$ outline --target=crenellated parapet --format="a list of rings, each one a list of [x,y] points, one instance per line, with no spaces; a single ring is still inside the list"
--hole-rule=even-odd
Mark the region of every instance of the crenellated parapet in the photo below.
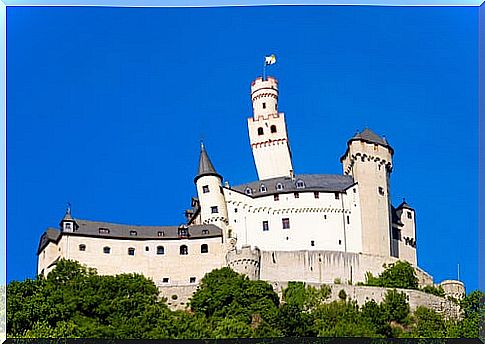
[[[228,267],[239,273],[247,275],[251,280],[259,280],[260,276],[260,272],[261,252],[257,247],[253,248],[249,246],[244,246],[240,249],[235,248],[227,252],[226,257],[226,262]]]
[[[450,297],[457,300],[463,299],[466,294],[466,292],[465,287],[463,282],[456,280],[444,280],[439,284],[443,289],[446,297]]]

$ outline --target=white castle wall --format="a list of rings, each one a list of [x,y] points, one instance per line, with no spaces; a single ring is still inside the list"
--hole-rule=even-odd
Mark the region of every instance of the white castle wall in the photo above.
[[[141,240],[115,239],[68,235],[64,235],[57,244],[49,243],[46,249],[39,256],[39,274],[44,270],[45,275],[54,267],[46,268],[59,258],[75,260],[89,267],[96,268],[100,275],[114,275],[124,273],[139,273],[152,280],[157,284],[162,282],[164,278],[169,278],[168,284],[189,284],[191,276],[196,278],[194,283],[198,283],[203,276],[214,269],[220,268],[225,265],[223,247],[220,237],[213,238],[170,240]],[[188,245],[188,255],[180,255],[180,245]],[[164,246],[165,253],[157,256],[157,246]],[[201,244],[208,244],[208,253],[201,253]],[[130,247],[135,248],[135,256],[127,255]],[[110,254],[102,253],[105,246],[112,248]],[[81,244],[86,246],[85,251],[78,250]]]
[[[237,237],[237,247],[241,248],[244,245],[250,245],[266,251],[276,250],[283,251],[312,250],[322,250],[358,252],[362,249],[361,243],[362,239],[358,187],[354,186],[348,190],[346,194],[339,193],[339,199],[335,199],[335,194],[320,192],[317,200],[312,192],[306,192],[302,188],[298,193],[300,197],[296,199],[293,192],[279,195],[279,200],[275,202],[273,194],[265,197],[252,198],[239,192],[224,188],[229,218],[229,226],[233,237]],[[290,228],[284,229],[282,223],[282,218],[289,218]],[[269,221],[269,231],[263,231],[263,221]]]

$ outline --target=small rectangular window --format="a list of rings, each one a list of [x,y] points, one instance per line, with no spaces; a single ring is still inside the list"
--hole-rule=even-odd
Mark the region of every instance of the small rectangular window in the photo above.
[[[335,192],[334,196],[335,194],[335,198],[336,200],[340,199],[340,196],[338,192]]]
[[[282,222],[283,229],[289,229],[290,227],[290,223],[289,218],[284,218],[283,217]]]
[[[262,223],[263,227],[263,231],[268,231],[269,229],[269,222],[267,221],[263,221]]]
[[[203,193],[209,193],[209,186],[207,185],[205,185],[202,187]]]
[[[218,207],[216,206],[212,206],[211,209],[211,213],[218,213]]]
[[[145,251],[149,251],[149,246],[145,246]]]
[[[412,219],[412,213],[409,211],[407,211],[407,217],[408,219]]]
[[[110,232],[111,231],[107,228],[99,228],[99,234],[109,234]]]
[[[314,197],[315,199],[319,199],[319,192],[314,192]]]
[[[196,277],[190,277],[189,281],[191,282],[189,283],[195,283],[196,281]]]
[[[299,198],[299,193],[297,192],[294,193],[294,198]]]
[[[163,278],[162,279],[162,283],[168,283],[169,282],[169,278],[165,277]]]
[[[384,191],[383,187],[378,187],[378,191],[381,196],[385,196],[383,195],[385,194]]]
[[[163,237],[165,235],[164,231],[158,231],[157,235],[159,236],[157,237]]]
[[[312,240],[311,242],[311,246],[315,246],[315,241]]]
[[[130,230],[130,236],[137,236],[137,231],[132,230],[131,232]]]
[[[266,103],[263,102],[262,104],[262,108],[265,109],[266,107]]]
[[[276,194],[274,196],[274,201],[279,201],[279,196],[280,195]]]
[[[350,217],[348,216],[346,217],[347,221],[347,224],[350,224]]]

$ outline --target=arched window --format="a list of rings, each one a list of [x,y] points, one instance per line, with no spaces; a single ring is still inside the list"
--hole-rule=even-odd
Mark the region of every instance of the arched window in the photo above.
[[[298,180],[296,183],[296,187],[299,188],[304,188],[305,186],[304,182],[302,180]]]
[[[275,125],[271,125],[270,129],[271,133],[276,133],[277,131],[277,129]]]
[[[206,244],[202,244],[201,247],[201,253],[208,253],[208,245]]]
[[[128,248],[128,255],[133,256],[135,255],[135,248]]]
[[[265,185],[263,183],[260,187],[260,192],[267,192],[267,189]]]
[[[106,254],[110,254],[110,247],[104,247],[103,249],[103,253]]]
[[[85,251],[86,249],[86,245],[84,244],[80,244],[79,247],[79,251]]]
[[[252,195],[252,189],[248,187],[248,188],[245,189],[245,193],[248,195]]]
[[[164,246],[157,246],[157,255],[163,255],[164,253]]]
[[[264,133],[263,129],[264,128],[260,127],[258,129],[258,135],[263,135]]]
[[[282,183],[277,183],[276,186],[276,190],[283,190],[284,187]]]
[[[180,255],[188,255],[188,247],[185,245],[181,245],[180,248]]]

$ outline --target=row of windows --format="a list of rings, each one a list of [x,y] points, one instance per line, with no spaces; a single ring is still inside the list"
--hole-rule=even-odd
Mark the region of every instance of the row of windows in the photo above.
[[[188,249],[187,245],[181,245],[179,249],[180,256],[181,255],[188,255]],[[165,250],[164,246],[157,246],[156,251],[158,256],[159,255],[163,255],[165,254]],[[200,248],[200,252],[203,253],[207,253],[209,252],[207,244],[202,244]],[[127,251],[129,255],[134,256],[135,254],[135,248],[130,247]],[[106,254],[110,254],[111,252],[111,248],[107,246],[103,248],[103,253]],[[86,245],[84,244],[80,244],[79,247],[79,251],[86,251]],[[149,251],[149,246],[145,246],[145,251]]]
[[[289,229],[290,227],[290,222],[289,218],[283,218],[282,221],[282,228],[285,229]],[[262,221],[262,227],[263,231],[269,231],[269,221]],[[350,224],[350,216],[346,216],[346,223],[349,224]],[[327,215],[324,215],[324,219],[327,219]]]
[[[190,277],[189,279],[189,283],[195,283],[196,281],[196,277]],[[169,283],[169,279],[170,280],[168,277],[164,277],[163,279],[162,277],[162,283]]]
[[[271,125],[270,128],[270,132],[272,133],[276,133],[277,131],[277,129],[275,125]],[[263,127],[259,127],[258,130],[258,135],[264,135],[264,131]]]
[[[110,234],[110,230],[109,228],[105,228],[101,227],[98,230],[100,235],[101,234],[105,234],[103,235]],[[137,236],[137,231],[135,230],[130,230],[129,234],[131,235],[129,236]],[[163,231],[158,231],[157,234],[158,237],[161,237],[165,236],[165,232]]]
[[[209,185],[203,185],[202,189],[203,193],[208,193],[210,192]],[[222,186],[219,186],[219,190],[222,194],[223,193],[223,189]]]

